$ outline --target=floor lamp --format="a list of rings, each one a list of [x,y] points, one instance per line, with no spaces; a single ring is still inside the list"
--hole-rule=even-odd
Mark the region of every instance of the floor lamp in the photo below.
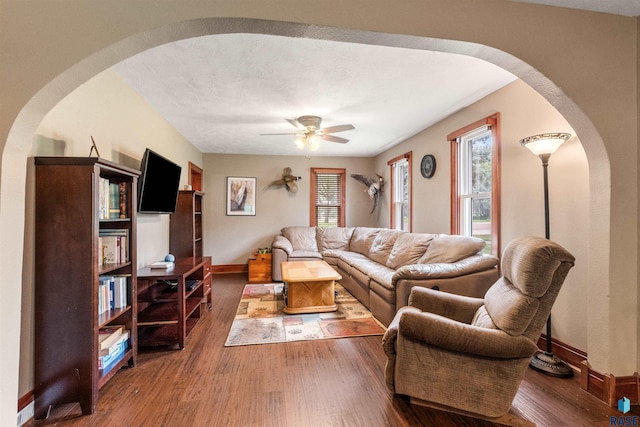
[[[545,238],[550,239],[549,222],[549,203],[548,180],[548,164],[550,156],[572,135],[565,133],[547,133],[531,136],[520,140],[520,144],[528,149],[541,159],[543,168],[544,190],[545,224]],[[566,378],[573,376],[573,370],[565,363],[553,355],[552,348],[551,321],[551,313],[546,324],[546,352],[537,352],[532,358],[530,362],[530,367],[538,371],[551,376]]]

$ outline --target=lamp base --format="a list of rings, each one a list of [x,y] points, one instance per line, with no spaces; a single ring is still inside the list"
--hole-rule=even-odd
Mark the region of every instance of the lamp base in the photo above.
[[[538,352],[532,357],[529,365],[532,369],[551,376],[563,378],[571,378],[574,374],[571,367],[556,357],[552,353],[542,352]]]

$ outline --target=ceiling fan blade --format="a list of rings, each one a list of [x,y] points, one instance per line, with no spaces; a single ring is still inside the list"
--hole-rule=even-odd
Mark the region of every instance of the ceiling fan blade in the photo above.
[[[350,140],[344,138],[338,137],[331,135],[321,135],[321,138],[328,141],[339,143],[346,143]]]
[[[341,125],[328,127],[324,128],[321,129],[323,133],[332,133],[346,131],[351,130],[356,128],[353,125],[349,124],[344,124],[346,125]]]
[[[307,131],[307,128],[303,125],[296,119],[286,119],[287,121],[295,127],[302,131]]]

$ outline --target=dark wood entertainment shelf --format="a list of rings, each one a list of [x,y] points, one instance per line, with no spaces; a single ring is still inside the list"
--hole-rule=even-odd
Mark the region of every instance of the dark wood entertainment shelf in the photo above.
[[[137,315],[138,333],[138,343],[140,347],[177,345],[180,349],[184,348],[186,338],[201,317],[202,304],[204,300],[211,309],[211,286],[212,282],[211,263],[211,257],[189,257],[177,259],[173,267],[166,269],[153,269],[148,267],[138,270],[138,291],[137,295],[138,311]]]

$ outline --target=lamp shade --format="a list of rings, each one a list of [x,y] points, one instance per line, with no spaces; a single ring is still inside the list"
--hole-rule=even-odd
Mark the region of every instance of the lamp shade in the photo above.
[[[519,141],[521,145],[527,148],[537,156],[550,155],[554,153],[565,141],[571,137],[571,135],[567,133],[546,133],[528,137]]]

